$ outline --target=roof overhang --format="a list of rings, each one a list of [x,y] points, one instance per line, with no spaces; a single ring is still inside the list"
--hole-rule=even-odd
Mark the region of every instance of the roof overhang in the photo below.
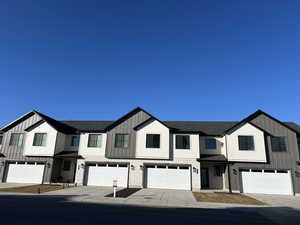
[[[223,155],[207,155],[203,154],[203,156],[201,153],[200,158],[197,159],[198,162],[219,162],[228,163],[228,162],[227,158]]]
[[[63,151],[61,152],[56,154],[55,157],[56,158],[75,158],[80,159],[84,158],[82,156],[78,155],[78,151]]]

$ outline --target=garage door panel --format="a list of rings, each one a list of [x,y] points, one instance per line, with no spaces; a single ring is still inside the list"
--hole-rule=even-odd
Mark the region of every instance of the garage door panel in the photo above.
[[[96,166],[89,166],[87,176],[87,185],[96,186],[112,186],[115,179],[118,181],[118,186],[121,187],[127,187],[128,175],[128,167],[116,167]]]
[[[44,167],[46,166],[42,165],[22,164],[8,164],[8,166],[6,182],[13,183],[35,183],[39,184],[43,182]]]
[[[278,194],[291,195],[292,193],[292,185],[290,172],[284,173],[273,173],[253,172],[241,172],[243,191],[245,193],[251,193],[272,194]]]
[[[156,168],[147,168],[147,187],[150,188],[172,189],[190,190],[191,188],[190,171],[190,169],[178,169]]]

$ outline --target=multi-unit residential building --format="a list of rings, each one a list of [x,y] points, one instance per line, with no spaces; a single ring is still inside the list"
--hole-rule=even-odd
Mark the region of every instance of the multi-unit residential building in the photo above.
[[[300,140],[300,126],[291,122],[282,122],[260,110],[238,122],[162,121],[139,107],[114,121],[59,121],[35,111],[31,111],[2,128],[0,135],[0,182],[35,183],[74,183],[78,185],[112,186],[115,179],[119,187],[131,187],[177,189],[199,191],[207,189],[250,193],[287,194],[291,195],[300,193],[300,168],[298,140]]]

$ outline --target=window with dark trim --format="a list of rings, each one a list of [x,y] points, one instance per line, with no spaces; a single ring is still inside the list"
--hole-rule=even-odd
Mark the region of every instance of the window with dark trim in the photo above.
[[[24,134],[20,133],[12,133],[10,139],[9,145],[12,146],[19,146],[19,147],[23,145]]]
[[[286,138],[283,136],[273,136],[275,137],[271,137],[271,141],[272,151],[275,152],[287,152]]]
[[[34,135],[33,146],[46,146],[46,142],[47,134],[45,133],[35,133]]]
[[[212,138],[206,138],[205,141],[205,149],[216,149],[217,147],[216,143],[216,139]]]
[[[115,148],[128,148],[129,146],[129,134],[116,134],[115,137]]]
[[[254,137],[252,136],[238,136],[238,138],[239,150],[248,151],[253,151],[254,149]]]
[[[77,136],[72,136],[71,139],[71,146],[76,147],[80,146],[79,145],[80,140],[80,136],[76,135]]]
[[[188,135],[176,135],[176,149],[190,149],[190,136]]]
[[[88,143],[88,147],[95,148],[101,148],[102,142],[102,135],[100,134],[89,134]]]
[[[71,161],[69,160],[64,160],[63,166],[63,170],[66,171],[70,171],[71,167]]]
[[[146,148],[160,148],[160,134],[146,134]]]
[[[3,135],[0,135],[0,145],[2,145],[3,139]]]

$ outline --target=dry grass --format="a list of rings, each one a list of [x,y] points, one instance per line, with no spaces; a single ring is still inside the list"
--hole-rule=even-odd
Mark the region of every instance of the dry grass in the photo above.
[[[19,187],[6,188],[2,188],[1,187],[0,192],[4,192],[21,193],[35,193],[33,194],[43,193],[47,192],[52,191],[63,189],[63,186],[61,185],[55,185],[42,184],[38,185],[34,185]]]
[[[249,205],[268,205],[265,203],[245,195],[236,193],[221,193],[215,192],[217,193],[207,193],[195,192],[193,193],[197,201],[201,202],[205,202],[224,203],[242,204]]]

